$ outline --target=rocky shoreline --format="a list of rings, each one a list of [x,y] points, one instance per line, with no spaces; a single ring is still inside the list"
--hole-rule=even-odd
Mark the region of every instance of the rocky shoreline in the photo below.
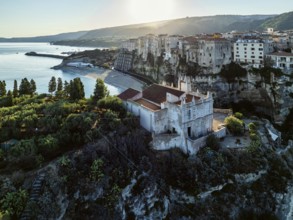
[[[124,90],[131,88],[141,91],[147,84],[145,81],[134,76],[120,72],[111,68],[113,65],[116,53],[115,51],[107,50],[95,50],[91,51],[85,51],[80,53],[74,54],[63,59],[63,60],[59,65],[52,67],[52,69],[59,70],[69,73],[75,73],[89,78],[96,79],[102,79],[106,83]]]
[[[75,67],[67,66],[63,64],[61,64],[57,66],[59,67],[52,67],[52,69],[58,69],[64,72],[70,73],[74,73],[87,77],[87,78],[98,79],[98,78],[104,80],[104,82],[113,86],[120,88],[121,90],[125,90],[129,88],[132,88],[136,90],[141,91],[146,84],[146,83],[134,77],[115,70],[102,68],[103,67]]]

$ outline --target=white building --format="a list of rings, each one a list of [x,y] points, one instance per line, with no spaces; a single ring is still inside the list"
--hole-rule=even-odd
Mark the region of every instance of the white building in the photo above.
[[[271,41],[266,40],[266,41],[258,39],[239,39],[241,40],[237,40],[234,44],[234,61],[236,62],[240,62],[244,63],[251,64],[256,68],[259,68],[263,66],[264,60],[265,55],[273,52],[274,48],[273,47],[273,42]]]
[[[153,134],[152,146],[158,150],[165,150],[178,147],[186,153],[194,154],[198,151],[200,147],[204,146],[207,135],[212,134],[213,116],[213,100],[211,94],[204,95],[197,93],[191,92],[190,81],[186,79],[185,81],[180,80],[179,87],[181,90],[169,87],[154,84],[141,92],[131,89],[129,89],[117,96],[122,99],[128,111],[132,112],[135,116],[140,116],[140,125]],[[215,135],[224,136],[226,130],[222,130]]]
[[[274,66],[275,68],[279,68],[283,70],[285,72],[289,72],[293,71],[293,53],[289,53],[281,51],[282,52],[277,52],[268,54],[267,57],[270,57],[274,62]]]
[[[138,39],[130,39],[126,41],[121,44],[120,48],[126,50],[128,50],[130,52],[134,51],[138,46]]]

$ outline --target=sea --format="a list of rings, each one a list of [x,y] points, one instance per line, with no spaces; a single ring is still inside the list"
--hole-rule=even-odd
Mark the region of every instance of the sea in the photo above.
[[[13,90],[13,86],[14,80],[18,80],[18,87],[22,78],[26,78],[29,80],[34,79],[37,86],[37,93],[48,93],[48,85],[52,76],[59,77],[64,81],[69,81],[79,76],[84,85],[85,93],[86,98],[90,97],[93,93],[95,85],[95,79],[89,78],[76,73],[68,72],[69,71],[64,72],[61,70],[54,70],[50,68],[61,63],[63,59],[40,57],[26,56],[25,53],[33,51],[39,53],[47,54],[64,55],[64,53],[73,52],[80,52],[86,50],[92,50],[97,48],[89,47],[76,47],[53,45],[49,43],[0,43],[0,80],[5,80],[7,90]],[[121,92],[121,88],[106,84],[111,95],[116,95]],[[101,67],[101,73],[104,71]]]

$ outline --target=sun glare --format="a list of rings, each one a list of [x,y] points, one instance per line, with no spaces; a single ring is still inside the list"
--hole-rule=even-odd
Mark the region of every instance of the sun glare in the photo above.
[[[174,4],[174,0],[129,0],[129,4],[128,6],[129,12],[132,17],[133,21],[138,22],[143,22],[160,20],[169,19],[171,18],[174,10],[175,5]]]

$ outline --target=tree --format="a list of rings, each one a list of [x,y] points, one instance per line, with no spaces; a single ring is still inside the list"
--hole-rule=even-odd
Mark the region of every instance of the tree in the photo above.
[[[95,102],[100,100],[105,97],[109,95],[109,92],[102,79],[97,79],[96,82],[94,93],[93,99]]]
[[[80,79],[81,78],[74,78],[73,82],[71,79],[70,84],[70,99],[75,100],[83,99],[85,96],[84,90],[84,86]]]
[[[271,57],[269,57],[265,56],[264,61],[264,67],[273,67],[274,63],[274,62]]]
[[[31,78],[30,85],[30,95],[33,95],[36,91],[36,84],[34,80],[32,79]]]
[[[6,95],[6,83],[3,79],[3,81],[0,81],[0,97],[2,97]]]
[[[99,100],[97,104],[99,108],[108,109],[109,109],[119,114],[120,117],[124,117],[126,114],[126,110],[123,105],[122,100],[115,96],[109,96],[104,98],[100,100]]]
[[[147,58],[147,62],[151,65],[149,66],[154,67],[155,65],[155,59],[153,54],[149,52],[148,51]]]
[[[22,79],[19,87],[19,95],[30,95],[31,93],[31,85],[27,78],[23,78],[25,79]]]
[[[6,212],[13,218],[11,219],[18,219],[20,216],[25,207],[28,198],[28,194],[26,190],[19,189],[17,192],[8,192],[0,202],[1,206],[1,211]]]
[[[13,104],[13,96],[11,91],[9,90],[7,93],[7,106],[12,106]]]
[[[57,86],[56,81],[56,79],[53,75],[51,79],[49,82],[48,90],[51,94],[56,91],[56,84]]]
[[[58,139],[49,134],[48,136],[42,137],[38,139],[38,152],[42,154],[42,156],[47,157],[51,155],[49,154],[54,154],[57,150],[59,146]]]
[[[104,163],[102,159],[99,158],[99,159],[94,160],[91,166],[90,178],[94,181],[96,181],[101,180],[104,176],[103,171],[102,173],[102,168]]]
[[[244,130],[244,126],[242,125],[244,125],[243,121],[239,119],[234,116],[227,116],[229,117],[225,118],[225,123],[230,132],[235,135],[239,135],[243,134]]]
[[[70,83],[68,83],[65,79],[64,86],[64,90],[63,88],[64,94],[65,97],[69,97],[70,93]]]
[[[224,66],[220,73],[221,76],[226,79],[229,84],[234,82],[236,81],[235,79],[237,78],[244,77],[248,74],[247,73],[246,69],[241,67],[239,64],[232,62],[229,64]]]
[[[206,140],[206,147],[210,147],[209,148],[216,151],[219,150],[220,147],[220,143],[218,138],[213,134],[212,134],[208,136]]]
[[[57,91],[59,92],[63,90],[63,83],[61,78],[59,77],[57,80]]]
[[[18,94],[18,89],[17,80],[14,80],[13,94],[14,99],[16,97],[18,97],[19,93]]]
[[[62,97],[63,93],[63,83],[61,78],[59,77],[57,80],[57,87],[56,96],[58,97]]]

